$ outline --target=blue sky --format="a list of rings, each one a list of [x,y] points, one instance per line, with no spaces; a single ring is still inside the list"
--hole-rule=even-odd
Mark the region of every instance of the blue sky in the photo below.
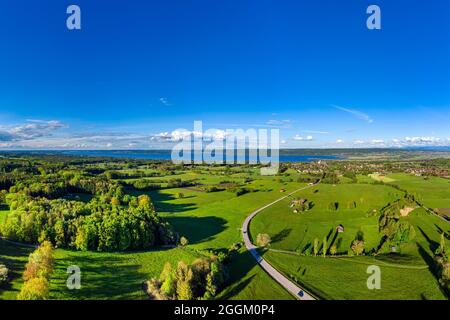
[[[202,120],[204,129],[279,128],[283,147],[370,147],[450,144],[450,2],[445,0],[422,1],[308,0],[247,0],[231,1],[191,0],[129,1],[45,0],[34,1],[0,0],[0,148],[118,149],[123,148],[160,148],[173,141],[173,131],[179,128],[193,129],[193,120]],[[70,31],[66,28],[66,7],[71,4],[79,4],[82,14],[82,30]],[[381,7],[382,30],[366,29],[366,9],[372,3]]]

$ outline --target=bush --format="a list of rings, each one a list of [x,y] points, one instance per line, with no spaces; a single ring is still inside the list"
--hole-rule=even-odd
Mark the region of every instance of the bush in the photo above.
[[[257,245],[260,247],[266,247],[270,244],[271,240],[270,236],[267,234],[258,234],[257,237]]]
[[[334,244],[330,247],[330,253],[333,257],[334,256],[337,254],[337,246],[338,245]]]
[[[8,269],[5,265],[1,264],[0,265],[0,286],[7,283],[8,279]]]
[[[188,245],[189,244],[189,240],[185,237],[183,235],[180,239],[180,245],[183,246],[183,247]]]
[[[44,300],[48,299],[49,291],[49,284],[47,279],[43,277],[39,277],[37,278],[33,278],[25,282],[22,288],[20,293],[18,294],[17,299],[22,300]]]
[[[329,204],[328,209],[332,211],[337,211],[339,207],[339,203],[337,202],[333,202]]]
[[[237,195],[235,196],[240,196],[245,194],[249,192],[250,191],[246,188],[238,188],[235,193]]]
[[[180,199],[184,198],[184,194],[180,192],[178,193],[177,194],[177,198]]]
[[[364,241],[360,240],[354,240],[352,243],[351,248],[353,253],[358,256],[362,254],[363,254],[364,250]]]

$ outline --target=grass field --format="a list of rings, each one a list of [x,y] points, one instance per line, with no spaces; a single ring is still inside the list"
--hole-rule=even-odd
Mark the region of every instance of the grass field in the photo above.
[[[291,198],[286,199],[267,209],[254,218],[250,226],[251,235],[255,238],[258,233],[268,233],[272,239],[271,248],[285,250],[303,252],[317,237],[322,244],[323,237],[327,237],[329,245],[335,242],[340,244],[337,251],[346,252],[358,232],[363,232],[366,248],[372,248],[378,246],[380,238],[378,234],[378,215],[368,215],[368,211],[379,210],[389,202],[401,197],[402,193],[392,188],[380,185],[360,184],[351,184],[329,185],[322,184],[296,194]],[[311,210],[301,213],[294,213],[290,205],[292,200],[299,197],[313,202],[314,206]],[[339,202],[339,207],[335,212],[327,207],[333,202]],[[335,228],[339,225],[344,225],[344,233],[337,234]],[[348,209],[348,204],[356,201],[356,208]]]
[[[314,202],[314,208],[304,213],[294,213],[290,205],[292,198],[280,202],[262,212],[253,219],[250,228],[253,238],[259,233],[269,233],[272,239],[270,250],[263,256],[283,273],[321,298],[330,299],[447,299],[446,293],[442,292],[436,279],[433,255],[438,246],[441,233],[450,234],[450,224],[420,208],[415,210],[403,219],[410,222],[414,227],[416,234],[414,239],[401,247],[401,254],[373,257],[349,257],[345,255],[358,230],[363,232],[366,250],[378,246],[381,237],[378,231],[378,214],[371,216],[366,213],[374,209],[378,210],[388,203],[403,196],[402,192],[388,186],[369,184],[342,184],[338,185],[319,185],[295,195],[293,199],[300,197]],[[334,242],[340,243],[339,251],[343,256],[331,258],[315,257],[300,255],[317,237],[322,244],[323,236],[327,237],[329,246]],[[382,290],[368,290],[366,285],[368,265],[379,265],[382,271]],[[345,205],[334,211],[330,211],[327,205],[335,200]],[[350,201],[357,201],[356,209],[349,209],[344,206]],[[345,228],[344,233],[336,234],[335,227],[341,223]]]
[[[23,282],[22,277],[24,267],[28,259],[28,255],[35,249],[22,246],[13,245],[5,241],[0,239],[0,263],[4,264],[8,267],[9,271],[9,276],[11,280],[6,286],[0,289],[0,300],[13,300],[19,292]]]
[[[450,208],[450,180],[437,177],[427,177],[427,178],[404,174],[391,174],[387,176],[395,181],[390,183],[397,185],[411,193],[417,196],[418,199],[426,206],[430,208]]]
[[[324,299],[441,299],[446,297],[440,290],[434,275],[430,270],[430,260],[437,245],[441,231],[450,232],[449,224],[419,208],[403,219],[407,220],[415,227],[416,237],[413,242],[402,247],[402,255],[378,257],[350,257],[328,258],[300,256],[316,237],[321,241],[327,236],[328,244],[339,243],[339,253],[346,253],[357,233],[362,231],[367,249],[376,247],[381,239],[378,230],[378,212],[384,205],[404,196],[402,192],[389,186],[373,184],[374,177],[358,175],[358,184],[353,184],[350,179],[342,178],[339,185],[321,184],[302,191],[292,197],[282,201],[258,214],[250,224],[250,233],[254,238],[259,233],[268,233],[272,239],[271,249],[294,252],[290,254],[268,251],[263,256],[282,272]],[[199,188],[181,188],[165,189],[147,192],[134,191],[133,194],[149,193],[159,214],[169,221],[180,234],[187,237],[190,243],[186,250],[181,248],[124,253],[81,252],[59,249],[55,251],[56,267],[51,283],[51,299],[146,299],[141,283],[152,277],[158,276],[166,260],[175,265],[179,260],[190,262],[201,255],[202,251],[224,249],[241,240],[240,228],[246,216],[256,209],[307,184],[294,182],[299,174],[290,171],[291,176],[277,177],[260,177],[257,169],[240,172],[223,172],[224,168],[213,168],[206,172],[200,170],[177,173],[170,176],[147,178],[151,180],[169,180],[175,178],[194,180],[204,185],[217,185],[224,181],[231,181],[243,184],[245,179],[251,179],[245,186],[253,191],[240,196],[228,191],[205,192]],[[292,299],[293,297],[265,273],[255,262],[252,257],[243,247],[229,265],[230,282],[217,298],[222,299]],[[383,177],[383,181],[392,183],[419,195],[424,204],[431,207],[450,207],[450,195],[448,180],[430,178],[429,180],[404,174],[396,174]],[[13,278],[10,286],[0,291],[0,299],[14,299],[21,287],[21,275],[28,256],[32,249],[13,245],[0,240],[0,261],[6,261],[12,271]],[[366,288],[367,268],[371,263],[382,266],[382,291],[371,291]],[[80,266],[82,273],[82,290],[71,290],[66,289],[67,268],[70,264]],[[313,202],[313,209],[303,213],[294,213],[289,203],[296,198],[303,198]],[[341,224],[345,227],[344,233],[337,233],[335,227]],[[8,211],[0,210],[0,220],[1,224]],[[330,210],[330,203],[339,203],[337,210]],[[280,189],[285,189],[285,193],[280,193]]]
[[[402,300],[411,299],[417,300],[426,299],[447,299],[440,289],[436,279],[426,264],[413,258],[410,262],[406,257],[399,261],[385,257],[381,261],[372,257],[333,258],[311,257],[298,256],[274,252],[268,252],[263,257],[286,275],[294,278],[307,289],[325,299],[379,299],[383,300],[396,299]],[[366,283],[368,278],[367,269],[368,265],[378,265],[381,270],[381,290],[368,290]]]
[[[189,190],[185,188],[158,190],[149,193],[159,213],[167,219],[180,233],[188,238],[192,248],[199,250],[229,248],[233,243],[241,241],[240,229],[243,221],[247,215],[264,204],[272,201],[282,196],[279,190],[284,187],[287,193],[303,186],[304,184],[289,182],[276,182],[269,178],[262,178],[253,181],[248,187],[264,191],[251,192],[238,197],[233,193],[224,191],[209,193]],[[230,273],[234,279],[220,296],[230,299],[291,299],[292,297],[262,270],[248,253],[242,252],[239,256],[233,259],[230,266]],[[184,198],[178,200],[175,195],[180,192],[184,193]]]
[[[144,281],[159,275],[165,262],[169,261],[175,265],[180,259],[189,262],[199,256],[195,251],[229,248],[233,243],[241,241],[240,228],[245,217],[256,208],[281,196],[279,190],[283,188],[289,191],[302,186],[302,184],[286,182],[282,179],[278,182],[268,177],[257,177],[254,172],[244,174],[233,174],[229,176],[217,176],[197,173],[188,175],[207,184],[216,184],[224,180],[237,180],[252,175],[257,178],[247,186],[259,191],[237,196],[232,192],[224,191],[207,193],[186,188],[166,189],[148,192],[158,212],[170,222],[180,234],[185,236],[190,240],[189,250],[181,249],[126,253],[114,253],[82,252],[58,249],[55,251],[56,267],[51,283],[51,299],[141,299],[145,297],[142,287]],[[227,288],[221,293],[220,297],[230,299],[292,299],[292,296],[266,274],[243,248],[229,265],[231,279]],[[64,286],[68,275],[66,271],[69,265],[78,265],[82,271],[82,289],[70,291]],[[14,299],[21,285],[21,276],[14,278],[12,282],[13,290],[5,289],[1,298]],[[18,264],[14,268],[20,276],[30,250],[19,250],[16,259]],[[12,252],[16,251],[11,245],[3,243]],[[175,196],[181,192],[185,195],[180,200]],[[4,259],[3,250],[0,250],[0,260]],[[0,218],[6,215],[6,211],[0,214]]]

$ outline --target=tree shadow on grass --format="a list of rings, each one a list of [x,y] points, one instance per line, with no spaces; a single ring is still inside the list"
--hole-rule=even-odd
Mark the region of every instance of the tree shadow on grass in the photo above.
[[[446,231],[445,231],[440,227],[436,224],[434,224],[436,228],[437,232],[441,234],[444,233],[444,237],[448,240],[450,240],[450,233]]]
[[[160,190],[156,190],[158,191],[153,191],[149,194],[151,198],[157,212],[166,212],[173,213],[186,212],[192,210],[197,209],[196,203],[174,203],[168,202],[176,199],[172,194],[168,194],[160,192]],[[184,198],[192,198],[193,196]]]
[[[122,257],[122,255],[106,253],[98,254],[94,256],[84,255],[69,252],[63,259],[56,259],[55,264],[55,270],[51,282],[51,294],[50,298],[55,299],[128,299],[145,298],[145,292],[140,292],[143,282],[147,280],[148,275],[139,271],[141,266],[137,264],[131,264],[125,253]],[[77,265],[81,271],[81,289],[77,290],[69,290],[66,284],[67,278],[71,275],[66,273],[67,268],[71,265]]]
[[[29,254],[30,254],[36,249],[28,247],[12,244],[0,239],[0,264],[4,264],[9,270],[8,275],[9,279],[8,283],[0,287],[0,291],[16,291],[18,294],[18,290],[12,287],[12,281],[16,280],[21,278],[27,262]]]
[[[429,248],[431,252],[435,252],[438,247],[439,247],[439,243],[435,241],[428,237],[428,236],[423,230],[420,226],[418,226],[418,230],[420,231],[423,236],[427,241],[429,245]]]
[[[285,238],[289,236],[289,235],[292,231],[292,229],[291,228],[287,229],[287,228],[282,230],[272,237],[272,243],[280,242],[285,239]]]
[[[244,280],[250,270],[256,266],[256,262],[255,260],[249,251],[245,250],[237,254],[233,257],[231,261],[228,265],[228,269],[230,276],[227,286],[224,290],[219,299],[227,300],[234,297],[244,290],[252,281],[256,275],[251,276]]]
[[[417,243],[418,251],[421,256],[428,266],[430,271],[433,275],[438,283],[439,288],[446,298],[449,299],[450,295],[448,288],[442,287],[439,283],[439,270],[438,265],[436,261],[421,245]]]
[[[218,234],[225,230],[227,222],[225,219],[213,216],[203,217],[186,217],[172,216],[168,216],[164,219],[169,222],[181,236],[187,237],[190,243],[193,244],[199,243],[211,240]]]

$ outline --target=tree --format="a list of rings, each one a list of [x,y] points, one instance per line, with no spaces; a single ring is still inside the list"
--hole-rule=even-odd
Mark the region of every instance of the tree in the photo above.
[[[112,197],[111,200],[111,205],[114,206],[119,206],[120,204],[120,200],[116,197]]]
[[[355,239],[352,243],[351,248],[354,254],[358,256],[362,254],[363,254],[364,250],[364,241]]]
[[[20,292],[17,297],[17,299],[22,300],[44,300],[48,299],[49,293],[49,287],[48,280],[43,277],[38,277],[36,278],[32,278],[25,282]]]
[[[267,234],[258,234],[257,237],[257,245],[260,247],[266,247],[270,245],[271,239],[269,235]]]
[[[193,273],[191,267],[187,265],[182,261],[180,261],[177,268],[176,275],[177,282],[176,283],[176,291],[178,300],[193,300],[193,294],[191,286],[191,282],[193,278]]]
[[[332,211],[337,211],[339,207],[339,203],[337,202],[332,202],[328,205],[328,209]]]
[[[326,256],[328,249],[328,247],[326,235],[323,240],[323,246],[322,251],[323,257],[327,257]]]
[[[138,198],[138,206],[142,207],[145,206],[149,206],[151,205],[151,201],[149,196],[147,195],[140,195]]]
[[[440,244],[439,246],[436,250],[436,255],[440,255],[444,257],[446,256],[447,251],[446,247],[445,238],[444,232],[442,232],[440,238]]]
[[[24,280],[27,281],[31,279],[36,278],[42,277],[48,279],[53,271],[53,266],[54,262],[53,255],[53,248],[50,242],[46,241],[37,248],[34,252],[30,254],[28,262],[25,267],[25,270],[23,276]]]
[[[49,290],[49,280],[53,271],[53,266],[54,262],[53,255],[53,247],[49,241],[45,241],[32,253],[30,255],[23,275],[24,283],[21,290],[17,298],[23,300],[43,300],[48,298]]]
[[[314,256],[317,256],[319,252],[319,240],[320,239],[316,238],[314,240],[313,246],[313,250]]]
[[[160,289],[163,294],[170,297],[174,295],[176,291],[176,278],[170,262],[166,262],[160,276],[160,281],[162,282],[161,287]]]
[[[334,256],[337,254],[337,246],[338,245],[334,244],[330,247],[330,253],[333,257]]]

